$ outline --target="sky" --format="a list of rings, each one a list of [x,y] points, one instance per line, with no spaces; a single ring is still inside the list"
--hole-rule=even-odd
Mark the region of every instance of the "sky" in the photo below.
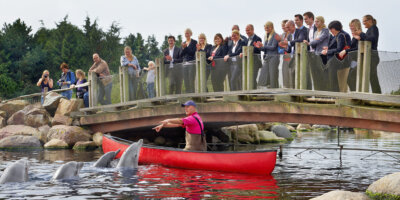
[[[313,12],[315,16],[323,16],[327,26],[331,20],[338,20],[342,22],[345,31],[350,33],[348,25],[351,20],[355,18],[361,19],[365,14],[370,14],[376,18],[380,34],[378,49],[384,51],[400,52],[400,44],[399,29],[397,18],[400,6],[400,0],[343,0],[329,1],[318,0],[297,1],[289,0],[283,1],[257,0],[127,0],[4,0],[0,0],[0,19],[1,27],[6,23],[11,23],[20,18],[36,32],[41,26],[41,20],[47,28],[53,28],[67,15],[70,22],[78,27],[82,28],[85,19],[88,15],[92,20],[96,19],[100,27],[106,31],[114,21],[122,27],[121,36],[126,37],[131,33],[135,34],[139,31],[145,38],[154,34],[161,45],[165,35],[184,35],[185,28],[191,28],[193,32],[193,38],[197,40],[199,33],[205,33],[210,44],[215,33],[220,33],[225,37],[230,33],[232,25],[237,23],[240,27],[241,34],[245,35],[245,25],[254,24],[256,34],[263,38],[265,34],[263,26],[266,21],[273,21],[277,33],[282,33],[280,22],[284,19],[294,19],[294,14],[302,14],[307,11]]]

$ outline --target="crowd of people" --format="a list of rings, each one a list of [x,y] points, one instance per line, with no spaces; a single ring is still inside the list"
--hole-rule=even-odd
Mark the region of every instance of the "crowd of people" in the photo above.
[[[168,36],[168,48],[163,50],[165,70],[169,83],[169,94],[180,94],[184,83],[185,93],[191,93],[195,91],[195,55],[199,50],[206,53],[206,79],[211,78],[212,90],[216,92],[224,90],[225,77],[228,76],[230,90],[241,90],[242,84],[242,46],[254,46],[254,55],[260,59],[254,59],[253,84],[255,88],[260,87],[279,88],[279,65],[282,61],[282,80],[284,88],[295,88],[295,79],[294,52],[296,52],[296,43],[306,43],[309,54],[321,59],[309,59],[308,68],[306,75],[307,89],[347,92],[348,88],[353,92],[356,88],[357,57],[350,53],[358,50],[358,41],[370,41],[372,50],[371,54],[370,81],[373,93],[381,93],[377,72],[377,67],[379,63],[379,56],[377,50],[379,35],[376,20],[370,15],[366,15],[362,18],[362,22],[358,19],[353,19],[349,24],[352,36],[343,30],[342,22],[336,20],[331,22],[326,27],[324,17],[316,16],[311,12],[307,12],[302,15],[297,13],[292,20],[283,20],[281,24],[282,34],[277,33],[272,22],[268,21],[264,24],[265,35],[263,39],[255,34],[253,24],[248,24],[245,29],[247,36],[240,34],[239,25],[233,25],[231,35],[225,38],[219,33],[215,34],[213,45],[209,44],[204,33],[199,34],[198,41],[192,38],[193,32],[188,27],[184,32],[185,40],[178,48],[175,44],[175,36]],[[147,90],[147,96],[152,99],[155,95],[154,87],[155,73],[155,63],[151,60],[147,67],[141,68],[138,59],[133,55],[130,47],[126,46],[120,60],[122,66],[127,68],[129,79],[129,100],[136,100],[142,70],[148,71],[146,80]],[[107,62],[101,59],[96,52],[93,56],[94,62],[89,71],[97,74],[99,81],[98,101],[103,105],[111,103],[112,78]],[[84,71],[77,69],[74,74],[66,63],[62,63],[60,67],[62,71],[60,79],[55,83],[62,89],[70,88],[87,82]],[[54,86],[48,70],[45,70],[37,84],[43,90],[50,91]],[[87,87],[76,87],[76,98],[82,98],[87,108],[89,103]],[[60,93],[68,99],[72,98],[72,90],[66,90]],[[363,33],[361,22],[367,30]]]

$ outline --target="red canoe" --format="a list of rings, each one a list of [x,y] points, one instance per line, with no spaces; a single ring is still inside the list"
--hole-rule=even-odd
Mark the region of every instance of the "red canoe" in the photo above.
[[[139,164],[157,164],[169,167],[189,169],[195,169],[229,172],[264,175],[268,175],[272,173],[276,163],[276,150],[251,151],[249,152],[213,152],[185,151],[181,149],[146,145],[143,145],[140,152],[139,159]],[[115,158],[119,158],[125,150],[129,147],[129,143],[117,140],[116,137],[103,136],[102,148],[104,153],[120,149],[121,151]]]

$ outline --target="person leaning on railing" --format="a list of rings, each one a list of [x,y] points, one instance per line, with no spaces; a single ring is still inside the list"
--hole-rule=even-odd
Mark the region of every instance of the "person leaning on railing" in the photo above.
[[[182,61],[181,52],[181,48],[175,46],[175,37],[173,36],[169,36],[168,39],[168,48],[167,48],[163,50],[164,58],[164,62],[166,70],[166,73],[168,77],[169,81],[169,93],[172,94],[181,94],[182,80],[183,73],[182,68],[181,66],[175,64],[181,63]]]
[[[132,54],[132,50],[131,47],[127,46],[124,49],[124,54],[126,55],[121,56],[120,60],[121,66],[128,67],[129,83],[129,99],[130,101],[135,100],[138,98],[136,96],[137,92],[137,88],[139,79],[140,69],[139,62],[137,58]]]
[[[205,52],[206,56],[206,58],[208,58],[211,54],[212,45],[208,44],[207,41],[206,37],[204,33],[201,33],[198,37],[198,43],[196,46],[196,50],[200,52]],[[207,59],[206,60],[207,61],[206,68],[206,76],[205,81],[207,82],[208,79],[210,75],[211,71],[211,61]],[[208,92],[208,87],[207,90]]]
[[[282,75],[283,87],[286,88],[290,88],[290,73],[289,64],[291,59],[291,55],[287,53],[283,47],[279,44],[278,45],[278,53],[282,55],[283,55],[282,62]],[[286,27],[286,23],[290,20],[284,19],[286,20],[282,20],[281,25],[282,30],[283,32],[281,35],[281,42],[283,41],[287,41],[291,35],[289,31]]]
[[[191,29],[187,28],[185,31],[185,35],[186,41],[183,42],[181,46],[182,48],[181,55],[183,59],[183,76],[185,89],[185,93],[193,93],[195,88],[195,76],[196,72],[195,67],[195,57],[197,41],[191,38],[192,34],[192,33]]]
[[[84,103],[85,107],[89,107],[88,89],[88,86],[84,86],[86,87],[80,87],[76,88],[76,98],[85,100],[84,101]],[[80,69],[78,69],[75,71],[76,79],[77,79],[75,83],[71,85],[71,88],[75,88],[76,85],[80,85],[86,83],[87,81],[86,77],[85,76],[85,72]]]
[[[370,15],[365,15],[362,20],[364,26],[368,29],[365,34],[360,31],[358,31],[354,37],[359,37],[359,40],[364,41],[370,41],[371,43],[371,56],[370,77],[370,81],[373,94],[374,93],[381,93],[381,89],[380,84],[378,78],[377,69],[378,63],[379,65],[380,60],[377,48],[378,44],[379,36],[379,30],[377,26],[376,27],[377,22],[375,18],[374,18]]]
[[[267,86],[271,88],[279,88],[279,83],[278,79],[279,75],[279,71],[278,66],[279,68],[280,58],[278,52],[278,44],[280,41],[280,36],[275,33],[273,22],[267,21],[264,26],[266,33],[264,40],[264,46],[261,42],[257,42],[256,47],[265,52],[264,61],[260,74],[259,82],[259,86]]]
[[[62,71],[61,77],[60,78],[57,82],[57,84],[62,88],[60,89],[65,89],[70,88],[70,84],[75,83],[75,76],[73,72],[69,70],[69,66],[65,63],[60,64],[60,68]],[[72,90],[69,90],[61,92],[61,95],[66,97],[69,101],[71,99],[72,95]]]
[[[342,23],[336,20],[329,23],[328,27],[330,31],[334,37],[330,39],[329,45],[322,50],[322,54],[328,56],[328,66],[331,59],[337,59],[341,61],[345,58],[344,57],[340,57],[339,53],[345,49],[349,49],[351,45],[350,35],[342,29]],[[338,62],[333,66],[329,66],[329,70],[331,70],[329,77],[331,89],[333,91],[347,92],[347,81],[349,70],[349,65],[344,62]],[[332,58],[335,56],[337,58]],[[335,77],[337,77],[336,79],[335,81]]]
[[[228,72],[228,69],[225,67],[216,65],[215,60],[216,59],[222,59],[227,53],[227,47],[224,42],[223,37],[220,33],[217,33],[214,37],[214,45],[211,50],[211,55],[206,59],[210,61],[211,61],[211,80],[214,92],[217,92],[224,91],[224,87],[223,83]]]
[[[254,48],[253,53],[254,53],[253,70],[253,88],[250,89],[256,89],[257,85],[257,78],[259,69],[262,67],[262,63],[260,58],[259,60],[259,57],[261,53],[259,48]],[[254,33],[254,27],[252,24],[248,24],[245,30],[248,37],[247,42],[247,46],[254,46],[257,42],[261,42],[262,41],[261,38]]]
[[[224,59],[227,62],[230,57],[232,62],[230,69],[230,75],[231,73],[230,80],[230,88],[232,91],[241,90],[242,86],[242,64],[237,58],[238,55],[241,59],[243,55],[242,52],[242,47],[247,45],[245,40],[241,39],[239,31],[235,30],[232,33],[231,37],[232,43],[228,48],[228,52]]]
[[[351,45],[350,49],[343,50],[338,54],[342,57],[347,54],[349,53],[350,59],[351,60],[350,65],[350,69],[348,78],[347,83],[350,89],[350,91],[355,91],[356,89],[357,66],[357,60],[358,42],[360,39],[360,37],[357,37],[358,32],[364,33],[362,31],[361,23],[359,19],[353,19],[349,24],[350,29],[353,36],[352,40],[351,41]]]
[[[49,72],[48,70],[44,70],[42,74],[42,77],[38,80],[37,85],[37,86],[41,88],[41,90],[42,94],[45,90],[46,87],[47,89],[47,91],[51,91],[53,87],[53,78],[52,80],[49,76]],[[42,95],[41,100],[42,105],[44,101],[44,97]]]
[[[110,75],[109,68],[107,62],[101,59],[97,53],[93,54],[93,59],[94,63],[93,64],[89,70],[89,72],[92,72],[96,73],[96,74],[99,79],[99,85],[98,83],[99,89],[98,96],[98,100],[102,105],[111,104],[111,100],[112,80],[112,76]]]

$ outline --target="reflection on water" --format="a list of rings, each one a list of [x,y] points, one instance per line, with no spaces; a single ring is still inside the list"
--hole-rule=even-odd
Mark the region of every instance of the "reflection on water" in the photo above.
[[[67,199],[76,197],[90,199],[115,199],[119,198],[134,199],[157,198],[186,199],[202,199],[206,198],[219,199],[246,199],[250,198],[259,199],[263,198],[272,199],[308,199],[336,189],[364,192],[371,183],[388,174],[400,171],[399,161],[381,153],[368,157],[372,153],[367,151],[343,151],[341,163],[339,157],[339,151],[333,150],[324,150],[306,151],[295,157],[303,149],[292,149],[284,147],[316,147],[337,147],[337,136],[335,132],[303,132],[301,137],[284,146],[283,158],[277,160],[277,164],[272,176],[260,176],[197,170],[190,170],[176,169],[153,165],[144,165],[133,171],[117,171],[113,169],[106,169],[92,168],[91,166],[103,153],[99,150],[86,152],[69,150],[17,152],[0,151],[0,170],[4,171],[8,164],[22,158],[27,158],[30,163],[29,173],[30,181],[25,183],[0,185],[0,198],[59,199]],[[340,136],[340,144],[346,147],[387,149],[400,150],[400,134],[379,134],[356,134],[344,131]],[[68,182],[55,182],[49,181],[56,170],[62,164],[72,160],[86,162],[80,173],[80,180]],[[267,149],[274,145],[263,145],[239,147],[249,149]],[[400,155],[392,154],[400,158]]]

